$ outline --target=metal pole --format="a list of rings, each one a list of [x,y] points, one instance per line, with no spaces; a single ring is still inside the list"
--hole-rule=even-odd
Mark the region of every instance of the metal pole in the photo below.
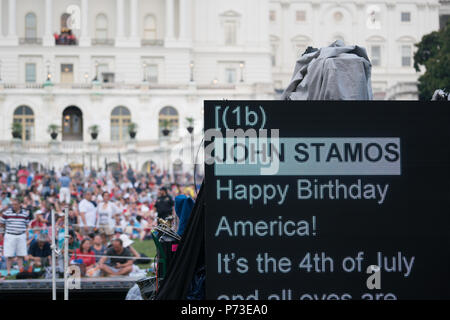
[[[194,132],[192,132],[191,135],[191,160],[194,167],[195,167],[194,151]]]
[[[52,234],[52,240],[51,238],[52,244],[52,300],[56,300],[57,299],[56,294],[56,255],[55,234],[55,214],[54,209],[52,209],[51,214]]]
[[[68,300],[69,298],[68,285],[67,281],[68,275],[68,261],[69,257],[68,250],[68,242],[69,238],[68,233],[68,210],[67,206],[64,210],[64,230],[65,234],[64,249],[64,300]]]

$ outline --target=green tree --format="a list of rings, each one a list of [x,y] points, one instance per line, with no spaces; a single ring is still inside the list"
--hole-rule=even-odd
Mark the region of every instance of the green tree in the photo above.
[[[425,73],[419,77],[419,82],[418,87],[420,100],[430,100],[433,94],[436,89],[443,89],[450,90],[450,21],[442,30],[433,32],[422,37],[421,43],[416,44],[417,50],[414,56],[414,66],[417,71],[421,71],[420,66],[425,66]]]

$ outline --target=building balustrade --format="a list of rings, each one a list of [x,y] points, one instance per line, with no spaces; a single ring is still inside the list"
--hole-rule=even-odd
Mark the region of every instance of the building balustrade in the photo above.
[[[145,150],[159,148],[161,141],[157,139],[151,140],[137,140],[115,141],[104,141],[106,142],[90,141],[87,142],[83,141],[29,141],[15,140],[0,140],[0,153],[20,152],[22,150],[27,153],[44,154],[55,152],[66,154],[71,154],[102,153],[110,153],[126,151],[129,149],[130,144],[134,144],[138,150],[145,151]],[[169,140],[169,144],[181,142],[181,138],[177,137],[172,137]]]
[[[114,39],[102,38],[94,38],[92,39],[91,40],[91,45],[94,46],[114,46],[115,42],[115,40]]]
[[[19,44],[22,45],[42,45],[42,38],[32,37],[34,38],[25,37],[27,38],[19,38]]]
[[[160,39],[142,39],[141,42],[141,46],[164,46],[164,40]]]
[[[100,82],[96,83],[90,82],[84,83],[52,83],[51,90],[66,89],[95,90],[138,90],[142,91],[149,90],[186,90],[190,88],[190,84],[184,84],[150,83],[146,82],[136,83],[104,83]],[[241,88],[243,89],[252,87],[252,85],[246,84],[200,84],[192,86],[198,90],[233,90]],[[3,90],[12,90],[35,89],[45,89],[44,83],[1,83],[0,92]]]

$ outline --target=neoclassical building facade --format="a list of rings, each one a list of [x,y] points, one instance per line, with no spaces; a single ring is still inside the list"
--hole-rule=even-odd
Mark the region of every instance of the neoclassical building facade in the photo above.
[[[366,48],[372,63],[372,84],[375,99],[407,100],[412,99],[417,99],[417,92],[416,83],[418,76],[413,67],[414,44],[419,42],[423,35],[439,29],[439,17],[440,1],[416,0],[398,0],[372,1],[368,0],[316,1],[301,1],[271,0],[269,8],[269,26],[272,55],[273,76],[275,88],[284,88],[291,77],[295,60],[308,46],[319,47],[326,46],[337,39],[342,39],[347,44],[356,44]]]
[[[215,99],[274,99],[290,80],[296,58],[309,46],[325,46],[337,39],[367,47],[373,66],[373,86],[376,99],[416,99],[416,83],[418,75],[412,66],[413,47],[423,35],[439,28],[439,0],[336,1],[322,0],[23,0],[0,0],[0,166],[26,164],[61,167],[65,164],[81,164],[103,168],[105,163],[117,163],[118,159],[138,169],[145,170],[151,161],[171,171],[188,163],[193,141],[195,151],[201,142],[203,101]],[[48,132],[49,125],[58,125],[61,129],[55,141]],[[12,139],[12,123],[20,123],[20,138]],[[137,124],[137,136],[132,140],[127,129],[130,123]],[[89,130],[93,125],[99,128],[98,139],[92,140]],[[193,137],[186,129],[189,125],[187,118],[194,119]],[[162,134],[168,124],[171,131],[167,137]]]

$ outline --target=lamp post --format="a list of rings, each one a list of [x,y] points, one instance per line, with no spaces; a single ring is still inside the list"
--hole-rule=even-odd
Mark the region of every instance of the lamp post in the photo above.
[[[193,165],[195,168],[194,149],[194,129],[193,125],[194,119],[192,118],[187,118],[188,123],[187,130],[190,135],[191,159]]]
[[[51,82],[51,78],[52,76],[50,72],[50,61],[48,60],[46,60],[47,76],[46,82],[47,80],[47,82]]]
[[[168,129],[167,120],[164,120],[162,124],[163,128],[162,132],[163,138],[162,136],[160,140],[162,149],[164,166],[166,171],[169,171],[170,169],[169,154],[170,150],[169,145],[169,139],[170,129]]]
[[[241,62],[239,66],[240,66],[240,73],[241,75],[240,82],[244,82],[243,73],[244,66],[245,66],[243,62]]]
[[[89,74],[87,72],[84,74],[85,82],[86,83],[88,83]]]
[[[93,81],[98,82],[98,68],[99,64],[97,60],[95,62],[95,76],[93,80]]]
[[[143,67],[143,80],[141,81],[146,82],[147,78],[146,80],[146,71],[147,63],[144,61],[142,65]]]
[[[190,82],[193,82],[194,80],[194,63],[192,60],[189,66],[190,66]]]

